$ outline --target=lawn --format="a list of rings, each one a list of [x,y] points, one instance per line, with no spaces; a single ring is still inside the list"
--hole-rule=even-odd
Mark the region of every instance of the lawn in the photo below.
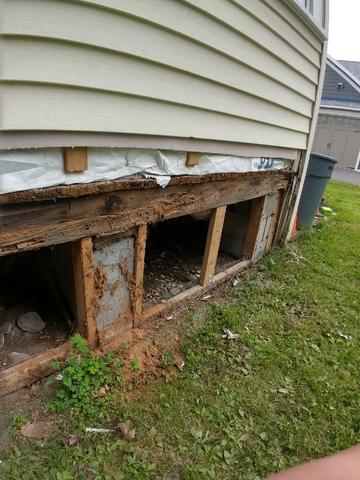
[[[86,414],[75,404],[56,416],[58,431],[48,440],[30,440],[22,438],[18,429],[25,420],[26,412],[15,411],[12,416],[10,447],[1,455],[0,478],[4,480],[61,480],[84,479],[109,480],[132,479],[236,479],[253,480],[262,478],[270,473],[313,458],[330,454],[360,441],[359,377],[360,295],[360,188],[332,181],[326,193],[327,205],[335,210],[336,216],[320,220],[310,232],[302,233],[296,241],[275,250],[245,275],[228,296],[186,315],[180,327],[181,349],[185,358],[185,369],[170,378],[155,378],[140,386],[131,384],[111,389],[107,397],[91,402],[91,408]],[[111,427],[128,420],[136,430],[135,441],[129,442],[116,433],[84,434],[84,426]],[[62,439],[70,433],[78,436],[78,443],[65,446]],[[222,338],[224,327],[239,335],[231,341]],[[172,351],[163,353],[164,368],[172,362]]]

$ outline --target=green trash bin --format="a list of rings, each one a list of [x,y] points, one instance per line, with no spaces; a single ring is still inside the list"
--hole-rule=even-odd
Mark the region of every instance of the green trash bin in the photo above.
[[[328,182],[332,175],[332,173],[337,162],[332,158],[321,154],[311,153],[303,189],[299,205],[297,219],[297,225],[298,229],[309,229],[313,222]]]

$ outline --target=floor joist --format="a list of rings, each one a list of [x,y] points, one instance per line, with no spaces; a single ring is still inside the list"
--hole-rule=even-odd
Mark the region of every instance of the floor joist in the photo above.
[[[164,189],[156,188],[145,190],[123,190],[110,193],[94,195],[85,198],[65,199],[53,202],[43,202],[27,204],[15,204],[2,206],[0,212],[0,255],[8,254],[76,240],[86,237],[102,236],[125,231],[144,223],[152,223],[167,219],[198,212],[200,204],[202,209],[213,209],[220,206],[248,200],[274,192],[286,186],[288,177],[284,174],[255,175],[192,185],[169,186]]]

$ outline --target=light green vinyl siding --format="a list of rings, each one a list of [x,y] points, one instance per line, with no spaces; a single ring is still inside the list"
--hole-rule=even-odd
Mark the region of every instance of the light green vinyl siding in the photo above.
[[[83,1],[47,0],[4,0],[0,3],[2,34],[1,54],[2,104],[1,127],[3,131],[62,131],[124,133],[194,138],[305,149],[316,91],[319,71],[321,43],[298,17],[293,26],[283,18],[287,11],[291,21],[295,14],[280,0],[273,0],[271,9],[264,0],[93,0]]]

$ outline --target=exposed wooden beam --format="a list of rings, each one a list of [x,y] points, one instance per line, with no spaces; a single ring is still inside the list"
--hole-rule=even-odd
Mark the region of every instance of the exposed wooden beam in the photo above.
[[[20,203],[30,203],[50,200],[55,201],[62,199],[66,199],[77,198],[91,195],[111,193],[123,190],[145,190],[159,188],[155,180],[150,178],[142,178],[137,177],[125,177],[109,181],[99,181],[80,184],[60,185],[49,187],[32,189],[23,191],[0,194],[0,205]],[[202,175],[187,175],[173,176],[170,181],[167,188],[180,185],[208,183],[216,181],[223,181],[248,177],[258,178],[273,175],[279,177],[279,172],[275,171],[267,171],[238,173],[217,173]]]
[[[252,200],[250,214],[244,242],[243,251],[243,255],[252,259],[254,254],[259,230],[260,226],[262,213],[264,208],[265,200],[265,196],[261,196]]]
[[[201,153],[192,152],[188,152],[187,154],[186,161],[185,165],[189,167],[199,165]]]
[[[23,204],[2,205],[0,212],[0,255],[12,253],[73,241],[84,237],[103,236],[123,232],[144,223],[151,223],[188,214],[192,214],[199,211],[199,207],[203,210],[215,208],[219,206],[248,200],[271,193],[287,185],[287,176],[283,174],[254,175],[191,185],[180,185],[142,190],[123,190],[70,199],[63,199],[53,202],[35,202]]]
[[[225,215],[226,213],[226,206],[220,206],[213,210],[210,217],[204,256],[200,279],[200,285],[206,286],[213,278],[215,271],[216,264],[221,238]]]
[[[290,222],[292,217],[294,205],[296,200],[296,194],[299,183],[297,174],[290,178],[287,186],[283,191],[282,202],[281,209],[279,217],[278,226],[275,235],[274,242],[276,243],[282,240],[286,240],[287,235]],[[302,167],[302,163],[300,163],[300,170]]]
[[[134,327],[138,327],[141,322],[142,305],[143,297],[143,281],[144,273],[145,253],[146,249],[147,227],[146,223],[138,226],[138,230],[135,247],[135,267],[134,278],[133,301],[133,323]]]
[[[50,349],[23,362],[0,372],[0,397],[28,385],[53,372],[52,363],[55,361],[63,361],[72,349],[69,341],[56,348]]]
[[[76,147],[72,148],[67,146],[64,150],[64,172],[68,173],[82,172],[88,169],[87,148],[85,147]]]
[[[273,245],[275,240],[275,236],[279,220],[281,210],[283,194],[283,190],[280,190],[275,193],[275,200],[274,209],[272,213],[271,224],[269,229],[266,247],[265,251],[267,252],[271,249]]]
[[[77,319],[79,331],[87,340],[90,348],[94,348],[98,345],[98,340],[96,324],[95,311],[96,300],[95,295],[95,279],[93,263],[93,246],[91,238],[84,238],[73,243],[72,248],[72,252],[75,292]]]

